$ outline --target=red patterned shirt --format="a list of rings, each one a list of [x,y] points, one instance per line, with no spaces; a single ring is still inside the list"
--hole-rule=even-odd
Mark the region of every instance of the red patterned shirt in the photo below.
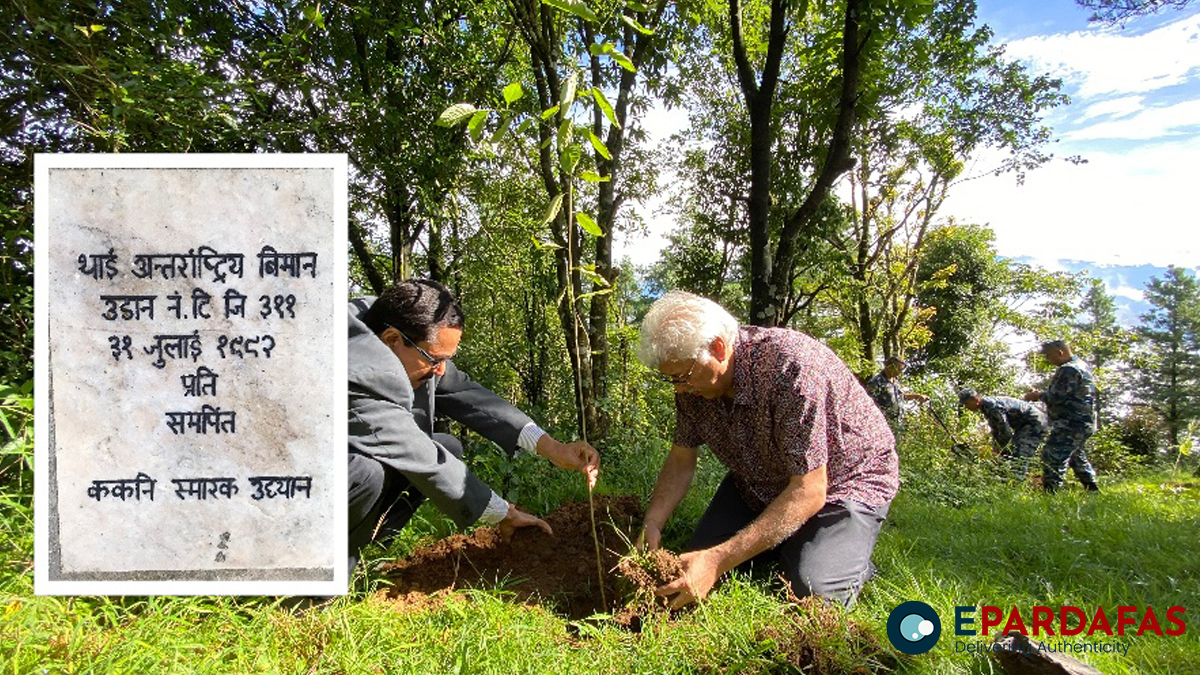
[[[790,329],[746,327],[740,328],[733,357],[733,398],[707,399],[692,393],[676,393],[677,422],[674,443],[692,449],[706,444],[731,473],[740,493],[750,506],[762,510],[782,492],[791,478],[821,467],[827,467],[827,503],[847,498],[875,508],[891,502],[899,487],[898,463],[894,438],[884,416],[847,366],[827,347],[807,335]]]

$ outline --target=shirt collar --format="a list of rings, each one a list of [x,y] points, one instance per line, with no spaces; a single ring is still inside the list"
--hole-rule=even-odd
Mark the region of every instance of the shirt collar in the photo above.
[[[751,345],[750,336],[750,329],[746,327],[741,327],[738,332],[734,348],[733,366],[734,370],[733,382],[734,392],[733,400],[736,405],[749,405],[751,401],[751,389],[753,385],[753,368],[754,354],[757,350]]]

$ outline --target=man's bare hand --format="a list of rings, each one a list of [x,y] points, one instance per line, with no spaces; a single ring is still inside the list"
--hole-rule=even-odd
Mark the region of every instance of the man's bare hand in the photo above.
[[[1030,388],[1024,396],[1024,401],[1031,401],[1031,402],[1040,400],[1041,396],[1041,391],[1035,388]]]
[[[721,574],[719,554],[711,548],[682,554],[681,559],[683,573],[679,578],[658,588],[655,594],[661,597],[676,596],[670,603],[670,609],[679,609],[693,602],[703,600],[709,593]]]
[[[548,534],[553,535],[552,529],[547,522],[530,514],[521,511],[516,507],[510,504],[506,515],[496,526],[504,542],[510,541],[513,534],[518,528],[531,527],[537,526]]]
[[[600,459],[598,451],[589,443],[582,440],[564,444],[547,434],[538,441],[537,452],[559,467],[570,470],[577,470],[583,473],[587,477],[589,489],[594,488],[598,479]]]

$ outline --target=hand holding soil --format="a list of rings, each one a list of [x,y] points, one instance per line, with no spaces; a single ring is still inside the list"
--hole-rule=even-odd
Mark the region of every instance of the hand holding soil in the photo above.
[[[660,597],[674,596],[669,605],[669,609],[679,609],[693,602],[704,600],[721,574],[719,554],[711,548],[685,553],[680,558],[682,573],[679,577],[657,589],[656,594]]]
[[[528,527],[538,527],[548,534],[553,535],[550,525],[545,521],[532,515],[519,510],[516,506],[510,504],[506,515],[496,526],[504,543],[510,541],[514,532],[519,528]]]

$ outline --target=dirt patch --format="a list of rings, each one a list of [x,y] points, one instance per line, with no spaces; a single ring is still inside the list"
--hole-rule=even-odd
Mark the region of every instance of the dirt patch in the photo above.
[[[450,591],[475,588],[501,588],[512,593],[515,602],[548,606],[574,620],[600,613],[615,614],[626,608],[625,598],[630,586],[616,570],[641,527],[641,509],[638,497],[596,498],[596,519],[604,573],[603,602],[587,503],[570,503],[545,517],[554,532],[553,537],[533,527],[517,531],[508,543],[503,542],[498,532],[491,528],[479,528],[469,535],[454,535],[414,551],[409,557],[385,566],[384,573],[393,584],[386,594],[395,601],[406,605],[427,603],[430,598]]]

